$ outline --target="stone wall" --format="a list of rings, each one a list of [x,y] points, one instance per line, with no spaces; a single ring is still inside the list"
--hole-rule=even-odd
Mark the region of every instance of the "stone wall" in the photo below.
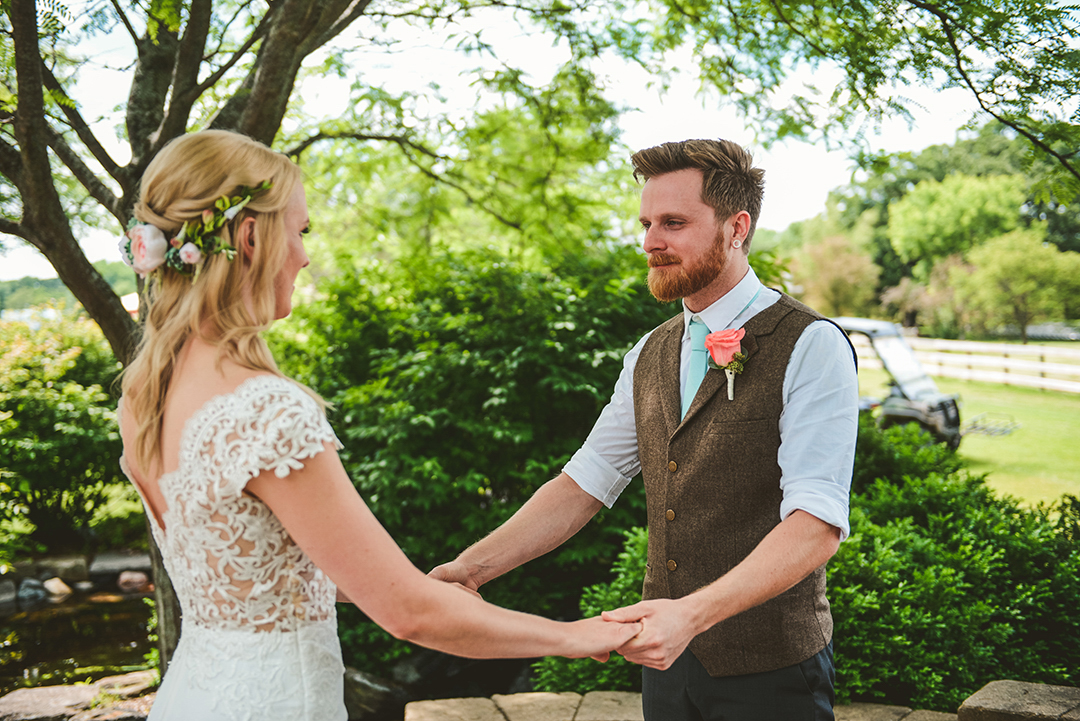
[[[411,702],[404,707],[404,721],[643,721],[640,694],[621,692],[593,692],[583,695],[572,693],[527,693]],[[964,702],[955,714],[885,705],[858,703],[836,707],[836,721],[1080,721],[1080,688],[1056,686],[1004,680],[990,683]],[[139,673],[104,680],[92,685],[48,687],[18,690],[0,698],[0,721],[141,721],[147,717],[154,694],[136,695],[146,688],[152,674]],[[389,721],[401,718],[399,706],[397,715],[387,715],[385,711],[371,713],[351,708],[351,721]]]

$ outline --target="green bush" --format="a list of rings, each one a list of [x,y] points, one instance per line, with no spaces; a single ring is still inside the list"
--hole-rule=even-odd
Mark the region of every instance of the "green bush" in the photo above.
[[[323,285],[327,300],[298,309],[289,325],[272,337],[284,371],[311,385],[336,405],[329,419],[345,445],[342,460],[366,502],[415,564],[425,570],[450,559],[507,519],[540,485],[555,476],[584,439],[610,394],[626,351],[645,333],[675,312],[654,302],[644,286],[641,257],[630,248],[596,260],[581,259],[544,273],[483,253],[426,258],[423,263],[372,267]],[[580,588],[599,581],[618,555],[624,529],[641,524],[645,516],[643,490],[636,483],[612,510],[605,510],[567,545],[486,586],[485,597],[497,603],[554,617],[576,616]],[[363,665],[397,653],[388,646],[353,648],[343,632],[350,661]],[[343,628],[363,621],[357,611],[343,611]],[[355,637],[376,638],[375,631]]]
[[[595,690],[620,691],[641,691],[641,667],[613,653],[608,661],[602,664],[587,658],[569,659],[558,657],[547,657],[532,665],[534,688],[539,691],[571,691],[582,694]],[[581,597],[580,607],[582,618],[597,616],[603,611],[631,605],[641,600],[641,590],[644,577],[648,536],[646,528],[636,527],[625,532],[626,542],[611,571],[613,578],[609,583],[597,584],[585,589]]]
[[[872,423],[861,423],[854,475],[862,489],[852,495],[852,534],[829,564],[829,594],[833,609],[838,701],[871,701],[949,712],[989,681],[1003,678],[1080,686],[1080,543],[1080,499],[1066,496],[1056,505],[1026,508],[1013,499],[995,496],[982,479],[968,474],[955,454],[914,427],[879,429]],[[535,665],[538,690],[584,692],[600,689],[640,690],[640,671],[613,665],[610,671],[579,661],[548,658]],[[587,589],[580,605],[587,615],[636,601],[643,577],[644,547],[641,532],[631,535],[609,585]]]
[[[43,320],[34,327],[25,323],[0,323],[0,456],[0,517],[7,527],[27,521],[32,525],[30,540],[53,551],[81,548],[88,542],[91,522],[113,484],[127,484],[117,466],[121,447],[115,416],[116,401],[105,390],[120,369],[96,326],[89,321],[61,316],[60,320]]]

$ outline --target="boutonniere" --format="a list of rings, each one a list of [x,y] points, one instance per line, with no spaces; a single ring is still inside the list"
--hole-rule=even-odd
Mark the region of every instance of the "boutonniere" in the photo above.
[[[742,372],[747,356],[741,352],[741,340],[745,334],[744,328],[735,330],[726,330],[708,334],[705,339],[705,346],[709,353],[708,367],[724,370],[728,382],[727,391],[728,399],[733,401],[733,391],[735,375]]]

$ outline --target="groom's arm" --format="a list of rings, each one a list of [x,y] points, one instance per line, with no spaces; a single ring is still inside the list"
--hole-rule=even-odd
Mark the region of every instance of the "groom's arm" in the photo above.
[[[485,583],[519,566],[556,548],[575,534],[599,511],[603,504],[580,487],[570,476],[564,472],[539,488],[529,500],[507,521],[486,537],[462,552],[456,560],[441,565],[432,570],[428,575],[440,580],[460,583],[474,591]]]

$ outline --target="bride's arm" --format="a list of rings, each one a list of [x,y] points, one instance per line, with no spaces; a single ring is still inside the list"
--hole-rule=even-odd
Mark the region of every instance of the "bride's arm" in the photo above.
[[[335,451],[328,443],[325,451],[303,461],[304,467],[281,479],[268,470],[247,483],[247,489],[269,506],[295,541],[355,605],[395,637],[460,656],[475,657],[601,656],[633,637],[640,629],[640,624],[610,624],[597,618],[568,623],[561,623],[491,605],[459,587],[429,578],[412,564],[366,506],[351,483]]]

